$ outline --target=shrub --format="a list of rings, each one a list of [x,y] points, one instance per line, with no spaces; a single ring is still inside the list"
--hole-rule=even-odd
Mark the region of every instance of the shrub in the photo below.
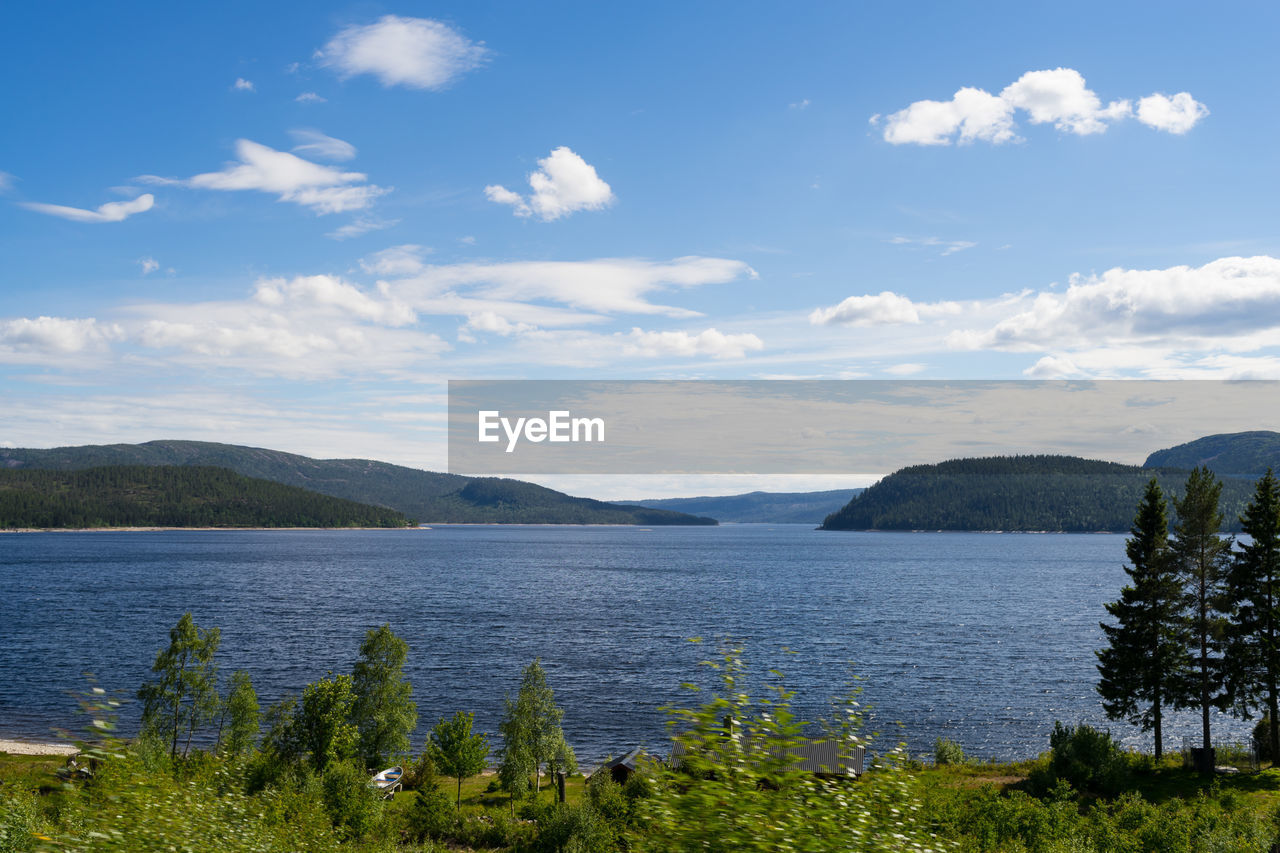
[[[407,830],[410,836],[416,840],[435,839],[445,838],[453,831],[457,816],[454,804],[447,793],[434,786],[419,788],[415,800],[406,815]]]
[[[966,760],[963,750],[959,744],[946,738],[938,737],[935,743],[935,764],[939,766],[964,764]]]
[[[381,821],[383,808],[380,795],[368,786],[369,775],[351,761],[331,762],[324,772],[321,786],[324,805],[338,834],[345,838],[361,838],[373,832]]]
[[[432,790],[439,786],[439,776],[434,763],[427,751],[424,751],[418,760],[409,764],[404,773],[401,780],[402,785],[405,790]]]
[[[1270,716],[1264,715],[1252,729],[1252,738],[1259,762],[1268,762],[1273,761],[1270,748]]]
[[[1049,765],[1049,781],[1064,780],[1078,790],[1110,795],[1118,792],[1126,774],[1127,764],[1124,753],[1108,733],[1083,724],[1071,728],[1057,721],[1050,739],[1051,753]]]

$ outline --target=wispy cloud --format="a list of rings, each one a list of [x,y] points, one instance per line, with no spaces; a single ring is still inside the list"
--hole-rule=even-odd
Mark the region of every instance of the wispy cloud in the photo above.
[[[914,238],[903,236],[895,236],[888,241],[896,245],[915,245],[925,247],[942,247],[941,256],[948,256],[967,249],[977,246],[977,242],[967,241],[943,240],[936,237]]]
[[[483,64],[488,52],[482,43],[473,42],[448,25],[435,20],[387,15],[372,24],[350,26],[340,31],[318,54],[319,63],[336,69],[344,77],[372,73],[386,86],[402,85],[413,88],[436,90],[443,88],[460,75]]]
[[[160,269],[160,265],[158,261],[152,257],[145,257],[138,260],[137,262],[141,268],[142,274],[145,276]]]
[[[20,205],[31,210],[73,221],[88,223],[101,223],[120,222],[135,214],[150,210],[154,205],[154,196],[148,192],[132,200],[106,203],[93,210],[43,203],[25,202]]]
[[[257,91],[253,82],[244,78],[237,78],[231,87],[233,91],[237,91],[252,92]]]
[[[360,217],[355,220],[336,229],[326,234],[329,238],[340,241],[360,236],[370,232],[387,229],[399,223],[398,219],[390,220],[367,217]]]
[[[288,131],[297,143],[291,151],[318,159],[340,162],[344,162],[355,158],[358,150],[351,143],[327,135],[315,129],[303,128]]]
[[[312,91],[308,91],[299,94],[294,100],[300,103],[323,103],[327,102],[327,99]]]
[[[274,194],[280,199],[306,207],[321,215],[369,208],[375,199],[390,190],[368,183],[365,173],[344,172],[303,159],[291,153],[279,151],[247,139],[241,139],[235,144],[239,162],[229,163],[222,171],[199,174],[184,180],[142,176],[138,180],[149,183],[186,186],[192,188],[231,191],[254,190]]]

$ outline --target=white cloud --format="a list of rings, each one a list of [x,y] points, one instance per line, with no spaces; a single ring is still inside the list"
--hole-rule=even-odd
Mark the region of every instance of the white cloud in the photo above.
[[[921,363],[900,363],[883,368],[883,372],[890,375],[897,376],[908,376],[917,374],[927,369],[928,365]]]
[[[360,261],[361,268],[368,273],[385,276],[399,277],[410,276],[422,271],[425,266],[422,260],[423,255],[432,252],[429,248],[414,244],[404,244],[379,251]]]
[[[967,87],[958,90],[950,101],[943,102],[928,100],[915,102],[903,110],[891,114],[885,120],[884,139],[892,144],[947,145],[958,132],[960,143],[966,143],[981,140],[999,144],[1017,139],[1013,129],[1012,106],[1003,100],[981,89]]]
[[[538,326],[524,322],[514,323],[494,311],[481,311],[468,316],[466,328],[472,331],[497,334],[503,336],[508,336],[533,331]],[[472,337],[470,341],[475,342],[476,338]]]
[[[387,15],[375,23],[362,26],[349,26],[338,33],[319,54],[320,63],[338,70],[343,77],[367,73],[377,76],[384,86],[404,85],[413,88],[437,90],[444,87],[457,76],[480,65],[488,54],[482,43],[473,42],[445,24],[435,20]]]
[[[413,324],[418,318],[409,305],[391,295],[385,286],[372,293],[364,290],[335,276],[313,275],[290,279],[276,278],[259,280],[253,299],[264,306],[279,307],[287,303],[294,307],[305,307],[393,327]]]
[[[42,316],[35,318],[18,318],[0,322],[0,352],[63,355],[105,348],[111,341],[121,339],[123,332],[119,326],[112,324],[99,325],[95,318],[66,318]]]
[[[1003,319],[986,331],[964,330],[955,332],[948,341],[957,348],[1026,351],[1041,349],[1075,349],[1087,342],[1089,346],[1165,344],[1193,350],[1217,346],[1256,348],[1259,335],[1274,336],[1280,329],[1280,259],[1261,256],[1221,258],[1198,268],[1182,266],[1154,270],[1110,269],[1101,275],[1073,276],[1065,293],[1041,291],[1023,309]]]
[[[237,78],[231,88],[235,91],[243,91],[252,92],[256,91],[255,86],[252,82],[244,78]]]
[[[152,257],[145,257],[138,260],[137,262],[140,266],[144,276],[156,271],[159,270],[160,266],[159,262]]]
[[[427,267],[414,278],[397,283],[397,288],[427,296],[437,295],[458,287],[470,287],[482,298],[519,302],[551,301],[587,310],[607,313],[660,314],[675,317],[697,316],[697,312],[649,302],[645,297],[655,291],[729,282],[744,276],[755,277],[755,272],[744,262],[726,259],[691,256],[665,262],[620,258],[585,261],[531,261],[489,264],[477,263]]]
[[[916,245],[928,247],[942,247],[941,256],[947,256],[977,246],[977,242],[967,241],[949,241],[934,237],[920,238],[911,238],[903,236],[897,236],[890,239],[890,243],[897,245]]]
[[[150,210],[154,204],[154,195],[147,193],[129,201],[105,203],[94,210],[89,210],[58,205],[29,202],[21,204],[24,208],[78,222],[95,223],[120,222],[132,215]]]
[[[291,153],[279,151],[247,139],[239,139],[236,146],[239,162],[229,164],[221,171],[201,174],[179,181],[151,176],[144,176],[138,180],[163,184],[176,184],[196,188],[228,191],[255,190],[278,195],[279,199],[308,207],[320,215],[368,208],[374,200],[390,190],[367,183],[367,175],[356,172],[344,172],[303,159]]]
[[[1156,129],[1176,134],[1185,134],[1209,113],[1208,108],[1202,103],[1195,101],[1188,92],[1176,93],[1172,98],[1158,93],[1143,98],[1138,101],[1137,117],[1140,122]]]
[[[1000,98],[1011,106],[1027,111],[1032,124],[1052,123],[1057,129],[1079,135],[1087,135],[1104,132],[1108,122],[1130,115],[1131,108],[1128,100],[1113,101],[1104,108],[1098,96],[1086,86],[1084,77],[1074,69],[1058,68],[1028,72],[1002,91]]]
[[[903,324],[920,324],[923,319],[958,314],[963,310],[959,302],[916,303],[907,297],[888,291],[884,291],[875,295],[850,296],[833,307],[815,309],[809,316],[809,322],[813,325],[873,326]]]
[[[799,101],[788,104],[790,109],[801,110],[807,109],[811,105],[811,101],[806,98]]]
[[[490,185],[485,188],[486,197],[497,203],[512,205],[517,216],[537,215],[542,221],[551,221],[581,210],[600,210],[616,200],[609,185],[598,177],[596,169],[567,147],[561,146],[552,151],[549,156],[538,161],[540,169],[530,174],[528,179],[532,192],[527,200],[519,194],[500,185]]]
[[[400,222],[400,220],[386,220],[369,217],[361,217],[326,234],[329,238],[340,241],[363,235],[372,231],[382,230],[392,227]]]
[[[1061,68],[1026,72],[997,96],[977,87],[963,87],[948,101],[919,100],[881,120],[878,114],[870,118],[872,126],[884,125],[883,138],[892,144],[949,145],[954,141],[963,144],[980,140],[998,144],[1020,141],[1014,121],[1015,111],[1022,110],[1032,125],[1050,123],[1061,131],[1083,136],[1104,132],[1109,124],[1134,114],[1129,99],[1114,100],[1105,105],[1076,69]],[[1152,128],[1174,133],[1184,133],[1209,111],[1185,92],[1170,98],[1157,94],[1139,100],[1138,119]]]
[[[0,170],[0,193],[4,193],[9,191],[13,187],[14,179],[14,175]]]
[[[288,131],[298,144],[294,146],[293,151],[310,157],[337,162],[347,161],[355,158],[358,150],[351,143],[327,135],[317,130],[304,128]]]
[[[312,91],[308,91],[299,94],[294,100],[300,103],[323,103],[327,102],[327,99]]]
[[[695,335],[682,331],[645,331],[638,328],[632,328],[623,354],[656,357],[675,355],[683,357],[708,356],[715,359],[744,358],[748,352],[761,351],[764,346],[759,337],[752,333],[726,334],[714,328],[709,328]]]

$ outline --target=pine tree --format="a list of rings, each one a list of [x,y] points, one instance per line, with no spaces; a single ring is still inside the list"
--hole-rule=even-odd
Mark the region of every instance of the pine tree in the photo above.
[[[1106,605],[1107,613],[1115,619],[1115,625],[1101,624],[1109,646],[1097,652],[1100,679],[1097,687],[1107,716],[1114,720],[1124,719],[1145,731],[1154,730],[1155,758],[1163,756],[1163,711],[1176,697],[1189,665],[1188,635],[1182,612],[1182,590],[1168,547],[1167,503],[1155,477],[1151,479],[1140,503],[1125,548],[1130,564],[1124,568],[1130,579],[1118,601]]]
[[[1228,625],[1225,663],[1228,692],[1237,712],[1246,717],[1265,702],[1268,713],[1270,755],[1280,755],[1280,613],[1280,484],[1269,469],[1257,483],[1254,497],[1241,518],[1242,528],[1252,541],[1235,553],[1227,583],[1227,599],[1233,619]]]
[[[1219,506],[1222,485],[1206,466],[1195,468],[1188,479],[1184,496],[1175,502],[1178,519],[1171,548],[1184,584],[1184,597],[1193,638],[1194,672],[1185,685],[1178,700],[1179,707],[1198,708],[1201,713],[1203,750],[1211,750],[1210,712],[1213,707],[1226,707],[1221,651],[1224,619],[1220,609],[1224,604],[1225,575],[1232,543],[1219,537],[1223,519]]]

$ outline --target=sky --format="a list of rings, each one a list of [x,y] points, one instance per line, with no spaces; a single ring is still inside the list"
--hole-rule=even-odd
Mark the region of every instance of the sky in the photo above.
[[[257,445],[322,457],[363,457],[444,470],[448,379],[1280,379],[1279,111],[1275,109],[1280,8],[1272,4],[1151,4],[745,3],[122,3],[23,4],[5,12],[0,100],[0,445],[34,447],[181,438]],[[595,497],[654,496],[714,490],[709,480],[573,482]],[[810,475],[777,486],[814,489],[866,483]]]

